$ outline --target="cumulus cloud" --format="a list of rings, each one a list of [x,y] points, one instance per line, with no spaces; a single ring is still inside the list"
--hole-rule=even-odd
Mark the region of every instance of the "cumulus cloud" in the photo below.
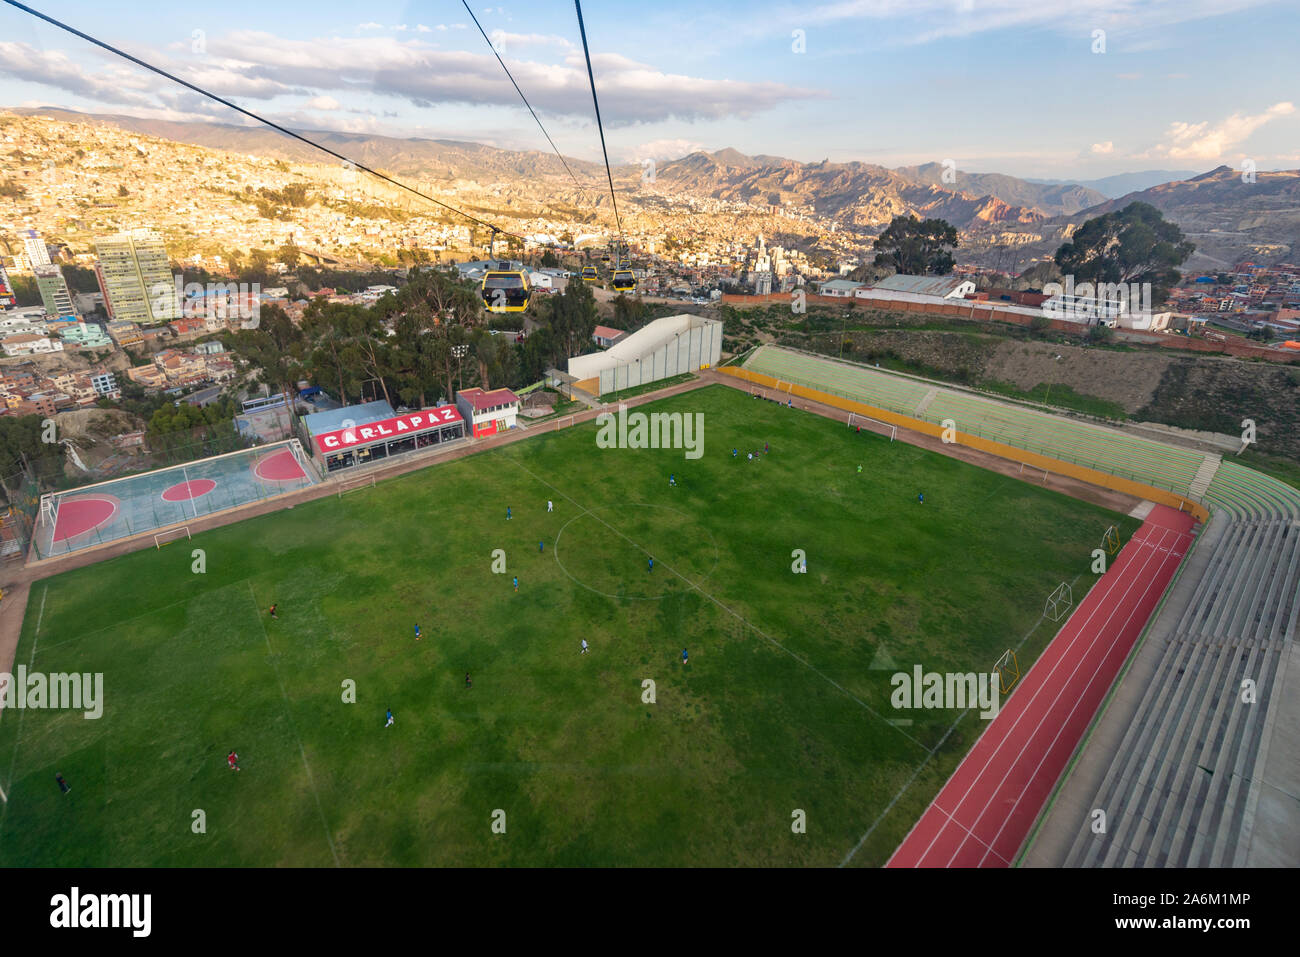
[[[1104,141],[1106,142],[1094,143],[1091,147],[1091,153],[1099,155],[1106,155],[1112,153],[1114,149],[1114,145],[1112,141]]]
[[[1293,113],[1296,109],[1292,103],[1284,101],[1275,104],[1261,113],[1253,115],[1233,114],[1217,124],[1204,121],[1197,123],[1173,122],[1166,133],[1164,140],[1143,154],[1140,158],[1164,158],[1186,160],[1217,160],[1223,158],[1228,152],[1247,140],[1255,131],[1270,122]]]
[[[287,90],[306,89],[336,92],[364,91],[404,100],[418,107],[452,103],[490,104],[514,107],[519,102],[491,52],[444,51],[411,41],[377,37],[289,40],[260,31],[241,31],[209,41],[209,51],[226,59],[226,68],[243,79],[263,81]],[[668,73],[617,54],[599,54],[593,57],[604,120],[613,127],[675,118],[693,120],[751,116],[786,102],[824,96],[821,92],[778,83],[722,80]],[[511,71],[535,107],[559,116],[589,116],[590,96],[584,60],[573,50],[559,64],[524,59],[511,62]]]
[[[149,57],[158,65],[222,97],[265,102],[288,96],[312,109],[342,114],[358,95],[389,100],[386,106],[470,105],[518,109],[518,97],[489,49],[445,50],[423,41],[391,34],[294,40],[257,30],[240,30],[218,37],[208,36],[206,57]],[[668,72],[619,54],[604,53],[593,56],[602,114],[608,127],[624,127],[676,119],[688,122],[751,117],[786,103],[826,97],[828,93],[772,81],[741,81]],[[0,41],[0,75],[50,86],[74,95],[120,107],[176,110],[181,92],[165,80],[128,66],[85,58],[75,60],[58,50],[43,51],[22,43]],[[549,34],[503,33],[512,73],[536,109],[561,123],[587,124],[591,117],[591,99],[585,60],[566,38]],[[519,57],[515,47],[549,51],[549,57]],[[200,111],[216,115],[228,111],[208,103]],[[200,98],[188,93],[187,109],[199,109]]]
[[[624,162],[639,164],[643,159],[666,160],[676,159],[705,148],[702,144],[693,140],[681,138],[668,138],[655,140],[643,143],[624,152]]]
[[[56,50],[39,50],[26,43],[5,41],[0,41],[0,76],[47,85],[74,94],[113,104],[147,106],[155,104],[148,92],[153,85],[152,80],[133,71],[114,66],[102,73],[91,73],[81,63]]]

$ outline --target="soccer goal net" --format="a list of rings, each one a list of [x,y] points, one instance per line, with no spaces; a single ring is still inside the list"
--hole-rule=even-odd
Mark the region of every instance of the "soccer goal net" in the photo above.
[[[338,490],[338,497],[341,498],[346,493],[366,488],[374,487],[376,483],[376,477],[372,474],[361,478],[357,478],[341,481]]]
[[[1121,545],[1119,534],[1116,526],[1111,525],[1104,534],[1102,540],[1102,546],[1108,554],[1112,556],[1117,553]]]
[[[1000,693],[1006,695],[1020,678],[1020,670],[1014,650],[1008,649],[1003,654],[995,665],[994,670],[999,676]]]
[[[873,431],[877,431],[881,434],[888,434],[891,442],[895,440],[897,431],[897,426],[855,413],[850,412],[848,423],[849,428],[866,426],[870,428],[874,426]]]
[[[1069,611],[1072,606],[1072,591],[1068,583],[1062,582],[1048,597],[1045,605],[1044,616],[1058,623]]]
[[[182,527],[161,532],[154,535],[155,544],[157,549],[168,543],[182,539],[191,540],[191,535],[190,530],[187,525]]]
[[[44,494],[40,500],[39,513],[40,521],[44,523],[48,523],[50,527],[54,526],[56,517],[57,507],[55,496],[52,494]]]
[[[1050,473],[1047,470],[1027,464],[1022,462],[1019,470],[1021,475],[1025,474],[1026,469],[1029,469],[1031,478],[1036,478],[1039,472],[1042,476],[1042,484],[1045,485]]]

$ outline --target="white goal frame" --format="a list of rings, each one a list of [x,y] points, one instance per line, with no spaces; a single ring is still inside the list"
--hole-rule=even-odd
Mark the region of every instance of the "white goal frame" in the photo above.
[[[880,427],[881,429],[888,430],[891,442],[896,439],[897,431],[897,426],[856,413],[850,412],[847,424],[849,428],[853,428],[855,417],[859,422],[870,423]]]
[[[156,549],[160,549],[164,545],[181,539],[182,532],[186,540],[191,540],[192,538],[188,525],[175,528],[156,533],[153,537],[155,542]],[[163,541],[159,541],[168,536],[175,536]]]
[[[376,477],[373,473],[359,478],[345,479],[341,479],[340,482],[337,495],[340,499],[346,493],[377,485],[376,484]]]
[[[1042,472],[1043,474],[1042,484],[1045,486],[1048,478],[1050,474],[1048,470],[1022,462],[1021,461],[1019,474],[1024,475],[1025,469],[1027,468]]]
[[[1068,613],[1073,606],[1072,589],[1068,583],[1062,582],[1051,592],[1047,599],[1044,610],[1044,616],[1055,622],[1060,622]]]

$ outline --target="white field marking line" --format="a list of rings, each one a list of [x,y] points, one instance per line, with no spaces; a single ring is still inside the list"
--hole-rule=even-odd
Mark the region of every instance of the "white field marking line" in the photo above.
[[[883,818],[883,813],[876,820],[840,864],[841,867],[846,866]],[[1023,646],[1031,635],[1042,625],[1046,618],[1045,613],[1040,615],[1036,622],[1027,630],[1012,650],[1017,653]],[[925,811],[921,816],[916,820],[887,860],[885,866],[888,867],[889,863],[905,844],[912,833],[925,817]],[[957,717],[936,746],[931,756],[939,749],[958,724],[973,708],[968,706]],[[960,768],[962,762],[959,763],[936,793],[935,799],[930,804],[946,815],[949,813],[937,804],[938,796],[947,784]],[[895,796],[886,809],[886,813],[895,804],[916,777],[915,772],[912,777]],[[1071,583],[1072,589],[1082,575],[1077,575]],[[978,742],[978,737],[976,742],[972,745],[972,749]],[[921,767],[929,761],[928,757]]]
[[[958,800],[951,813],[938,806],[937,797],[934,803],[939,810],[948,815],[955,814],[960,808],[966,797],[970,791],[980,779],[987,768],[989,763],[997,753],[1001,746],[1010,736],[1010,732],[1014,730],[1023,716],[1036,699],[1042,688],[1046,686],[1046,681],[1038,686],[1034,694],[1021,710],[1011,728],[1003,736],[1002,742],[1000,742],[997,748],[989,755],[984,764],[977,773],[971,784]],[[1068,645],[1062,646],[1060,652],[1055,658],[1051,665],[1051,669],[1048,673],[1049,679],[1059,665],[1061,661],[1065,660],[1068,654],[1082,633],[1081,628],[1070,640]],[[917,866],[920,866],[920,861],[924,860],[942,832],[945,828],[940,828],[925,849],[917,859]],[[1058,635],[1053,639],[1053,643],[1049,645],[1045,652],[1052,650],[1052,644],[1061,637],[1058,631]],[[1034,663],[1037,668],[1043,661],[1043,657],[1042,656]],[[1095,612],[1095,609],[1088,617],[1089,621]],[[1062,629],[1069,626],[1069,619]],[[942,794],[942,789],[940,789],[940,794]],[[1034,670],[1031,668],[1030,673]],[[1136,537],[1133,541],[1137,541]],[[1026,674],[1026,679],[1029,677]],[[901,849],[902,844],[899,845]]]
[[[983,778],[990,765],[1010,739],[1021,721],[1029,711],[1063,662],[1065,662],[1084,636],[1084,631],[1102,606],[1100,601],[1083,622],[1053,663],[1045,681],[1038,685],[1034,693],[1018,714],[1010,727],[979,769],[972,781],[953,808],[953,815],[958,812],[974,788]],[[1114,605],[1094,634],[1062,685],[1048,704],[1048,711],[1060,700],[1062,695],[1086,658],[1097,644],[1102,630],[1113,619],[1115,610]],[[1140,584],[1140,575],[1127,576],[1122,594],[1126,598],[1136,585]],[[1029,743],[1034,740],[1035,732],[1043,726],[1046,719],[1045,715],[1032,729],[1019,753],[1023,754]],[[993,794],[981,809],[974,822],[978,824],[997,795],[998,788],[994,788]],[[1154,549],[1147,549],[1143,559],[1143,564],[1140,573],[1145,573],[1150,560],[1155,554]],[[940,829],[918,860],[918,865],[927,856],[943,829]],[[953,853],[944,866],[949,866],[965,844],[964,840]],[[999,788],[1016,764],[1014,760],[999,782]],[[1140,547],[1150,544],[1152,535],[1140,542]],[[1104,597],[1108,598],[1115,593],[1109,589]],[[1109,647],[1115,646],[1113,639]]]
[[[41,627],[43,620],[43,613],[48,593],[48,583],[43,587],[41,603],[34,634],[31,652],[29,657],[28,670],[30,671],[33,665]],[[23,719],[26,709],[20,709],[17,728],[15,732],[15,741],[7,778],[10,790],[12,787],[13,776],[16,765],[16,758],[19,748],[23,723]],[[0,797],[3,797],[4,811],[7,816],[8,797],[0,789]],[[0,817],[0,831],[2,831],[4,817]]]
[[[1036,777],[1043,764],[1059,739],[1065,727],[1069,722],[1078,708],[1082,698],[1080,697],[1075,703],[1063,722],[1059,725],[1056,733],[1034,769],[1034,773],[1032,777]],[[1105,660],[1113,650],[1116,643],[1121,639],[1118,633],[1107,650],[1106,655],[1099,659],[1097,665],[1092,674],[1089,678],[1085,687],[1085,692],[1091,688]],[[993,842],[996,842],[1005,828],[1028,789],[1028,785],[1026,785],[1018,796],[1011,809],[1007,812],[1002,824],[993,838]],[[1172,549],[1167,549],[1161,546],[1158,551],[1164,553],[1166,557],[1158,559],[1158,567],[1164,566],[1169,560],[1172,554]],[[1150,593],[1153,582],[1148,580],[1147,586],[1143,591],[1139,604]],[[1132,619],[1137,610],[1136,606],[1125,620],[1124,625],[1126,626]],[[987,805],[976,822],[977,825],[987,811]],[[1174,534],[1176,539],[1182,537],[1181,533],[1175,532],[1168,530]],[[1000,787],[1002,782],[998,782]],[[984,862],[982,857],[981,864]]]
[[[934,749],[929,752],[924,760],[913,770],[912,774],[868,828],[855,846],[851,849],[838,866],[842,868],[848,865],[857,852],[914,782],[917,777],[937,751],[947,739],[958,724],[971,709],[967,708],[959,715],[949,727]]]
[[[141,619],[153,614],[193,601],[197,596],[192,596],[143,612],[136,616],[106,625],[98,629],[82,632],[64,640],[47,645],[47,647],[60,647],[69,643],[81,640]],[[238,585],[240,581],[231,582],[231,586]],[[248,582],[249,578],[241,581]]]
[[[695,583],[666,563],[662,563],[663,567],[707,599],[732,616],[786,654],[813,672],[863,708],[925,751],[930,751],[923,743],[890,721],[855,695],[804,659],[787,648]],[[555,486],[538,476],[521,463],[512,459],[518,467],[574,505],[645,554],[650,554],[645,548],[606,522]]]
[[[1029,700],[1020,711],[1012,725],[1005,733],[994,749],[987,757],[983,765],[979,768],[971,782],[953,807],[952,814],[957,814],[971,792],[982,779],[989,766],[1012,736],[1020,722],[1029,711],[1060,665],[1069,658],[1070,654],[1084,636],[1084,629],[1102,607],[1100,603],[1081,624],[1067,645],[1062,646],[1061,651],[1055,658],[1044,682],[1040,683]],[[940,828],[917,860],[916,866],[920,866],[945,828]],[[1082,655],[1088,655],[1097,642],[1098,637],[1095,633]],[[977,825],[992,801],[992,796],[980,811],[975,821]],[[1137,581],[1136,576],[1128,579],[1124,595],[1127,595]],[[964,840],[957,848],[944,866],[949,866],[964,845]],[[1065,687],[1069,685],[1069,680],[1078,671],[1081,661],[1076,661],[1075,666],[1065,682]],[[1140,547],[1150,543],[1153,536],[1149,535],[1139,542],[1136,538],[1132,542],[1138,542]],[[1060,699],[1062,692],[1059,688],[1049,705],[1048,710]],[[1146,565],[1154,551],[1148,551],[1141,571],[1145,571]],[[1102,625],[1109,623],[1114,614],[1113,607]],[[1044,719],[1040,719],[1039,724],[1034,727],[1033,732],[1042,726]],[[1034,735],[1031,731],[1026,743],[1033,740]],[[1108,598],[1114,593],[1108,589],[1105,597]],[[1068,620],[1065,627],[1070,627]],[[1023,746],[1020,753],[1025,752]],[[1013,760],[1012,767],[1016,764]]]
[[[1160,545],[1154,544],[1154,536],[1150,536],[1140,543],[1140,547],[1148,547],[1139,576],[1130,579],[1129,586],[1124,590],[1123,598],[1127,598],[1132,591],[1134,585],[1142,584],[1138,579],[1146,574],[1152,558],[1156,558],[1157,571],[1167,559],[1159,557],[1159,552],[1167,553],[1171,550],[1162,547],[1167,533],[1173,533],[1176,539],[1179,534],[1170,529],[1160,527]],[[1083,694],[1090,688],[1107,656],[1112,652],[1120,638],[1120,633],[1117,633],[1105,650],[1085,683]],[[1066,717],[1057,727],[1056,733],[1048,744],[1047,753],[1051,751],[1070,719],[1078,708],[1080,698],[1076,698],[1075,702]],[[1082,658],[1075,666],[1071,673],[1048,706],[1048,713],[1061,698],[1083,663]],[[1007,813],[997,833],[994,837],[994,842],[1010,820],[1010,816],[1023,798],[1026,789],[1022,789],[1013,806]],[[1026,747],[1021,750],[1022,756],[1029,744],[1034,741],[1039,731],[1044,729],[1046,725],[1046,714],[1032,730],[1025,743]],[[1013,761],[993,791],[997,794],[1015,766]],[[975,825],[980,824],[994,798],[990,798],[986,803],[975,820]],[[1152,581],[1147,579],[1139,597],[1139,604],[1151,590]],[[1107,617],[1099,632],[1109,625],[1114,617],[1114,607]],[[1046,752],[1035,767],[1035,776],[1046,758]],[[1127,625],[1133,618],[1134,608],[1124,620],[1123,625]],[[1096,642],[1096,637],[1085,652],[1085,656],[1091,653]],[[1105,597],[1109,598],[1113,594],[1109,591]]]
[[[579,514],[568,520],[557,533],[553,549],[553,554],[556,562],[569,579],[576,585],[601,596],[616,600],[637,601],[662,601],[668,594],[646,597],[625,595],[621,596],[601,591],[581,581],[569,571],[560,558],[560,543],[564,530],[584,515]],[[715,553],[715,560],[711,570],[703,577],[707,579],[717,567],[720,561],[720,550],[712,533],[705,529],[711,540]],[[646,506],[662,508],[689,519],[690,515],[669,506]],[[584,514],[592,514],[588,511],[584,510]],[[611,506],[608,508],[616,508],[619,506]]]
[[[305,751],[294,722],[289,701],[277,667],[273,660],[269,662],[276,679],[285,705],[288,722],[298,744],[304,766],[318,811],[336,867],[341,867],[333,839],[328,825]],[[262,629],[269,653],[273,659],[274,653],[265,624],[260,615],[260,607],[257,603],[251,580],[246,580],[257,618]]]

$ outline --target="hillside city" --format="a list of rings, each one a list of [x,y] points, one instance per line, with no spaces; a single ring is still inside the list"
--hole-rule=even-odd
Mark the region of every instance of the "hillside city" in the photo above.
[[[174,395],[199,391],[201,402],[210,402],[244,365],[222,345],[221,333],[239,330],[262,307],[275,305],[299,322],[311,300],[369,306],[399,287],[412,266],[458,267],[461,278],[481,278],[490,233],[354,169],[218,151],[89,123],[0,113],[0,151],[7,157],[0,192],[0,392],[6,416],[48,416],[78,408],[113,407],[127,392]],[[870,238],[807,205],[765,205],[662,190],[646,181],[623,206],[624,255],[636,279],[639,302],[692,301],[695,308],[812,301],[816,304],[947,306],[959,301],[997,306],[999,317],[1023,324],[1045,311],[1044,263],[1038,262],[1021,278],[958,258],[947,278],[892,276],[870,267]],[[1140,310],[1093,318],[1120,331],[1178,334],[1218,343],[1279,340],[1278,350],[1300,335],[1300,265],[1241,262],[1224,274],[1186,274],[1155,313]],[[530,262],[539,292],[558,291],[581,266],[608,257],[612,234],[595,226],[593,212],[537,197],[517,181],[414,183],[458,207],[502,209],[517,233],[492,249]],[[355,276],[350,288],[302,284],[296,272],[307,267]],[[236,280],[250,266],[272,278],[271,283],[239,286]],[[613,293],[597,288],[607,318]]]

